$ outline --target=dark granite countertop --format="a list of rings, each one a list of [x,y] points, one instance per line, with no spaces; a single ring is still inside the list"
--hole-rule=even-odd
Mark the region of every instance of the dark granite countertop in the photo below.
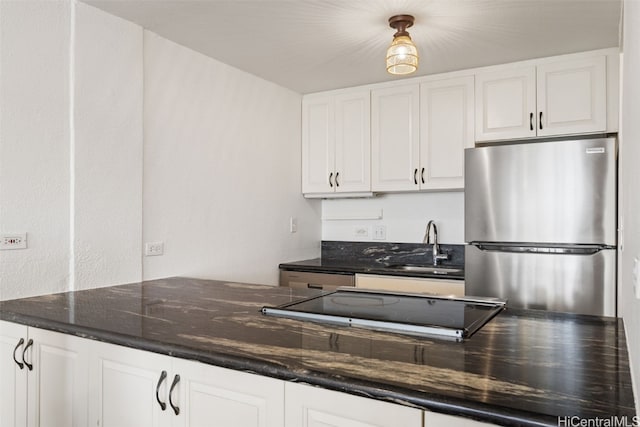
[[[460,343],[264,316],[259,312],[262,305],[278,305],[318,293],[313,291],[182,278],[172,278],[125,285],[0,302],[0,319],[184,358],[281,379],[308,383],[331,389],[503,425],[520,426],[558,425],[558,417],[575,416],[586,418],[635,415],[634,404],[624,328],[621,319],[510,310],[501,313],[470,339]]]
[[[374,265],[349,261],[344,261],[328,260],[321,258],[315,258],[313,259],[282,263],[279,265],[279,269],[286,270],[308,272],[328,273],[339,274],[373,274],[410,277],[431,278],[457,280],[464,280],[464,266],[448,264],[441,267],[459,268],[461,271],[444,275],[424,272],[409,271],[405,271],[395,268],[390,268],[384,265]]]

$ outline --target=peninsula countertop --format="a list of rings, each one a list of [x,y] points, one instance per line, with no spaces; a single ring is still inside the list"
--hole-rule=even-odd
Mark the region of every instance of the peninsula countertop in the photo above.
[[[265,316],[259,311],[263,305],[278,305],[316,294],[315,290],[303,290],[184,278],[169,278],[138,283],[0,302],[0,319],[65,333],[291,381],[303,382],[339,391],[503,425],[558,425],[558,417],[605,418],[626,416],[630,421],[635,414],[629,363],[622,319],[507,310],[492,320],[466,342],[453,342]]]

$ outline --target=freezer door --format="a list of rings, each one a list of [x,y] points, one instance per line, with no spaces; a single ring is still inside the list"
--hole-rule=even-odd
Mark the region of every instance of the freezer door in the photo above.
[[[552,311],[605,316],[616,316],[616,249],[601,250],[593,254],[559,254],[520,252],[505,252],[489,249],[481,249],[472,245],[465,247],[465,294],[469,296],[486,296],[508,299],[507,307],[537,309]]]
[[[465,242],[514,242],[576,244],[603,244],[612,246],[616,244],[616,142],[614,138],[562,141],[481,147],[465,150]]]

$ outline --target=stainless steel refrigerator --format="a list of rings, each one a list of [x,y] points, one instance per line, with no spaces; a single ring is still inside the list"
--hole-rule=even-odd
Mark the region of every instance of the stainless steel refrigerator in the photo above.
[[[540,309],[552,311],[611,316],[616,316],[616,180],[617,148],[615,138],[603,138],[488,146],[465,149],[465,242],[465,291],[466,295],[508,298],[508,307]]]

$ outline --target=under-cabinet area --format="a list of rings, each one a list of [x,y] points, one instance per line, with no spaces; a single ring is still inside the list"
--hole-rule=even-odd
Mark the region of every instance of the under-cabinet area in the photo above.
[[[464,189],[464,150],[482,142],[614,132],[618,131],[619,61],[617,48],[594,51],[538,59],[416,78],[304,95],[302,106],[302,193],[308,197],[369,196],[373,193]]]

